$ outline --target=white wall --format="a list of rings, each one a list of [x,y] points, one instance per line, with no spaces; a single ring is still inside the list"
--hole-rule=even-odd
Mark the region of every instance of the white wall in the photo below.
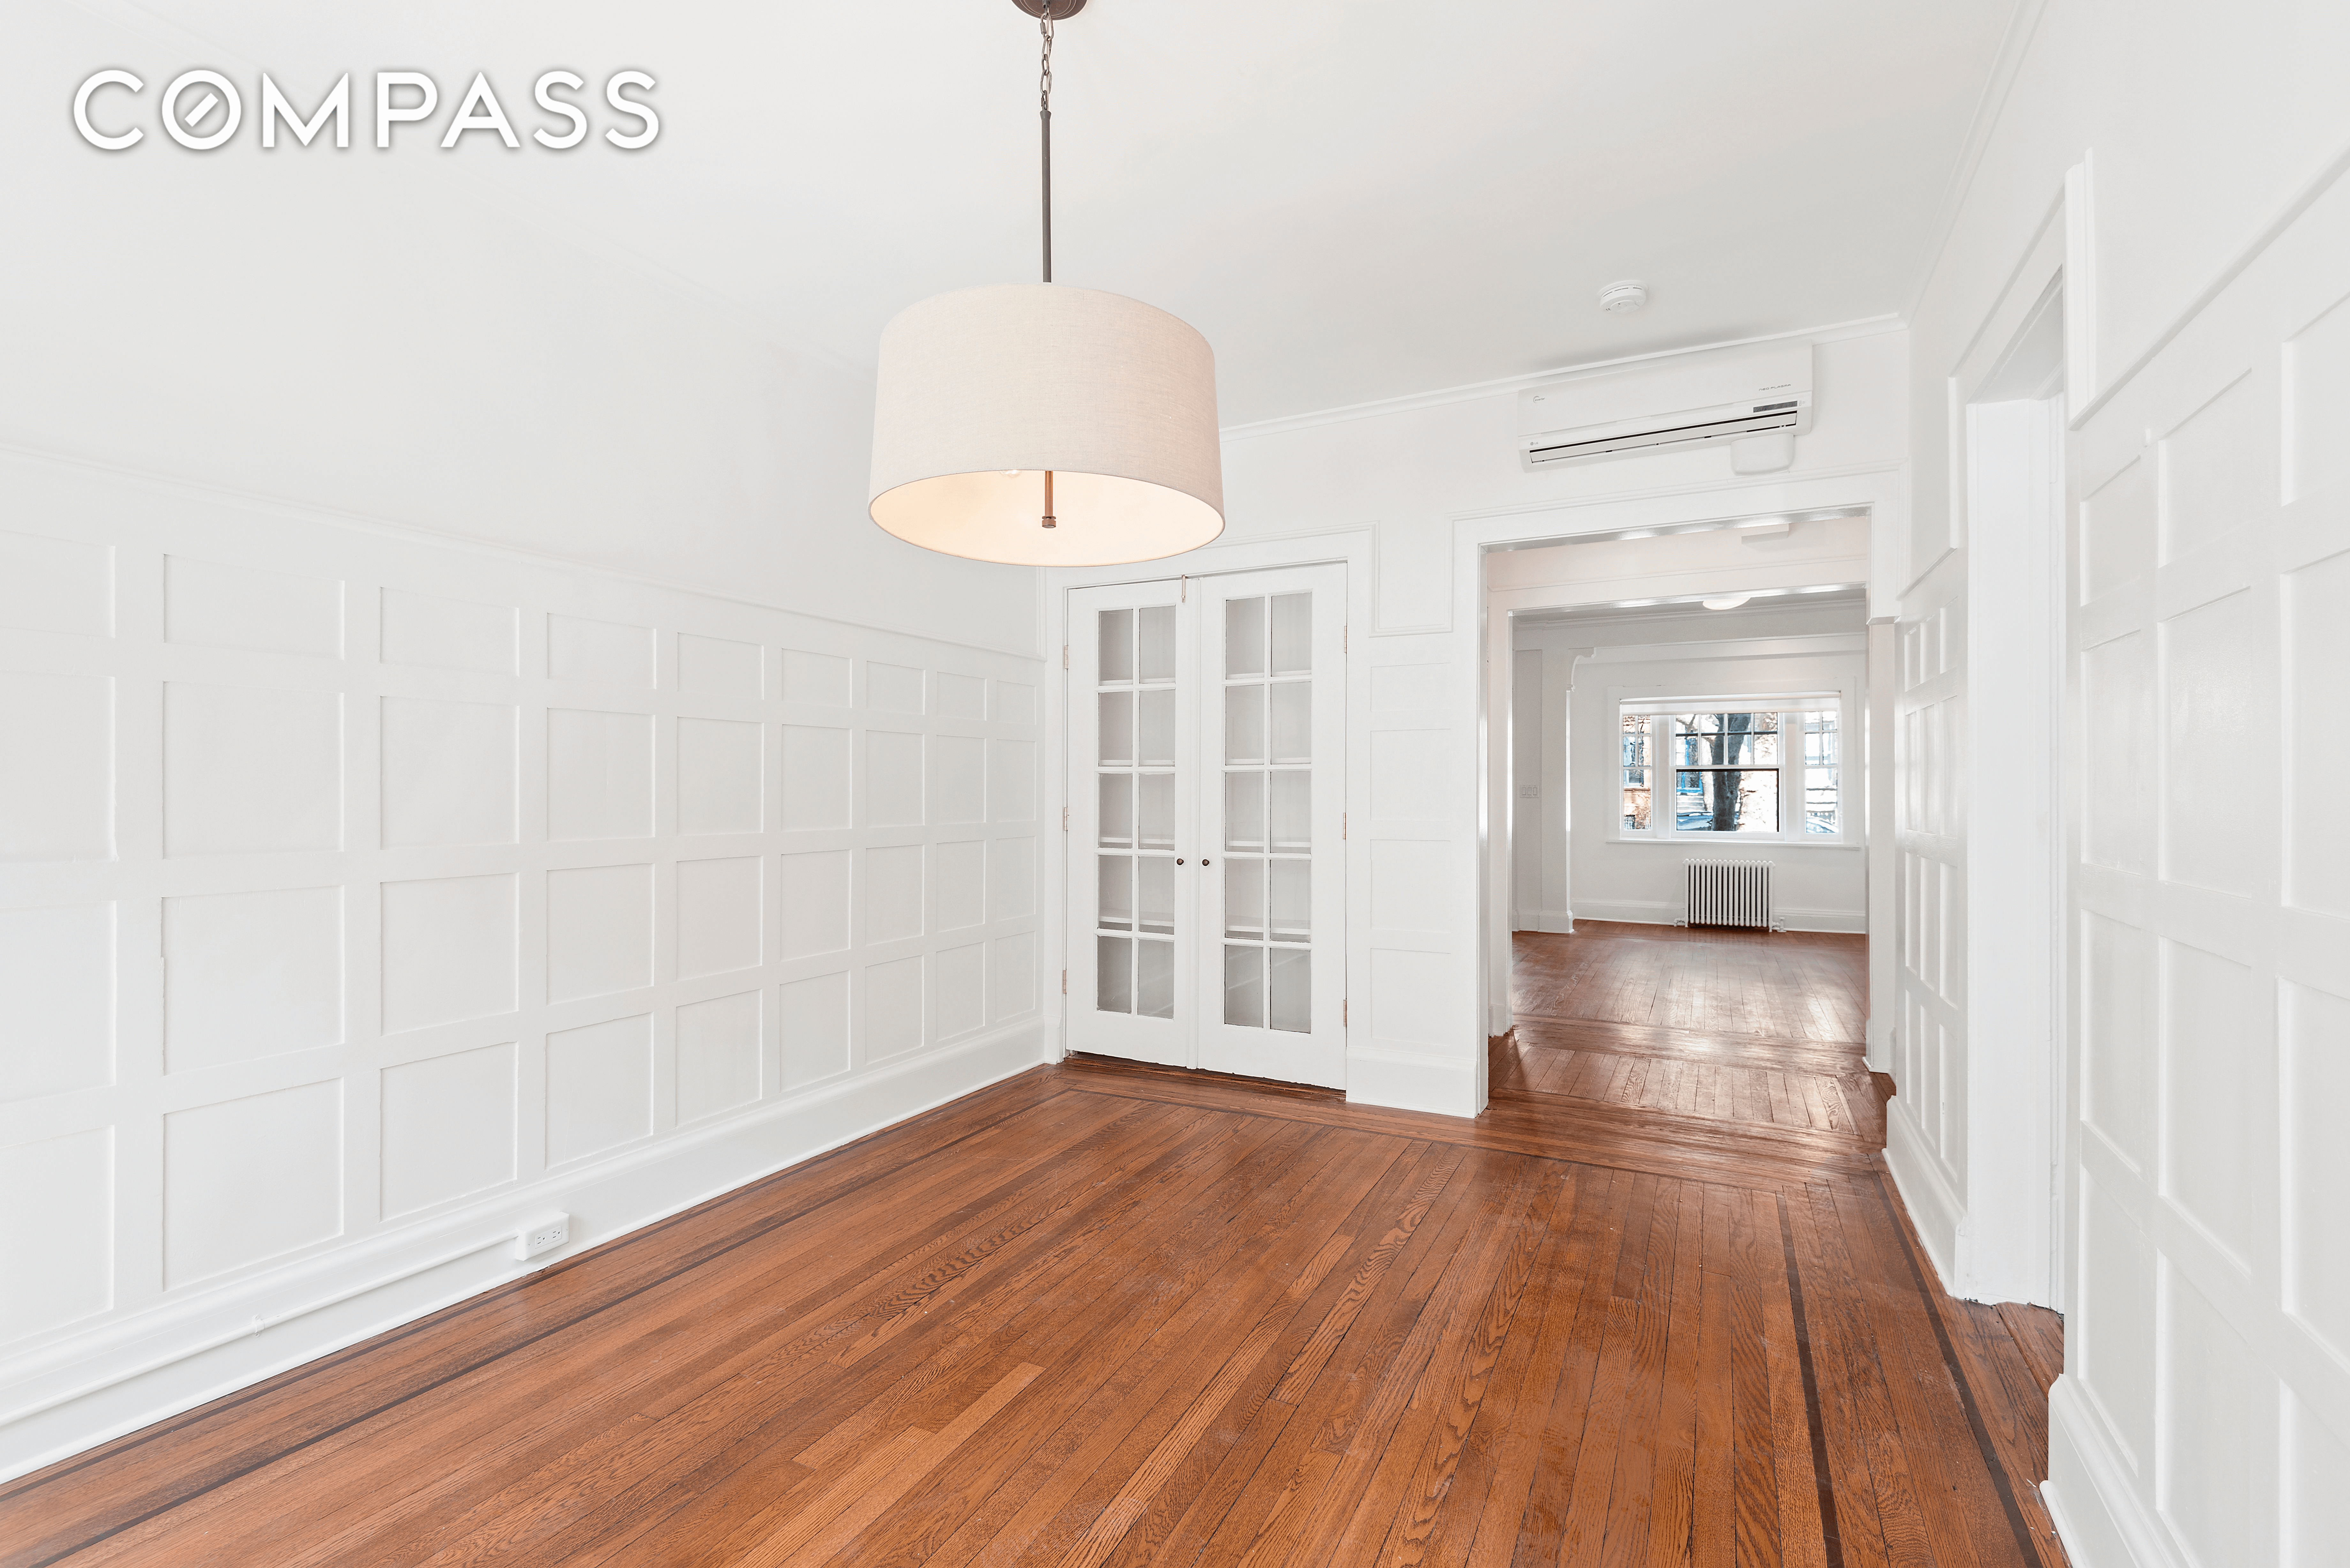
[[[2320,629],[2290,607],[2336,601],[2340,505],[2278,462],[2293,447],[2290,410],[2339,408],[2334,341],[2310,335],[2340,292],[2345,220],[2338,184],[2292,226],[2302,203],[2350,152],[2350,107],[2333,80],[2350,38],[2350,12],[2311,1],[2251,9],[2052,0],[2027,8],[1941,247],[1912,315],[1915,489],[1907,639],[1920,650],[1904,706],[1925,712],[1954,648],[1963,659],[1967,524],[1955,382],[2052,220],[2061,254],[2069,352],[2068,530],[2087,541],[2067,580],[2072,630],[2066,778],[2074,794],[2062,1005],[2070,1050],[2058,1103],[2064,1215],[2056,1292],[2066,1315],[2066,1369],[2053,1396],[2050,1502],[2073,1562],[2085,1567],[2334,1563],[2350,1532],[2340,1480],[2350,1466],[2350,1276],[2343,1263],[2338,1137],[2311,1107],[2335,1105],[2350,926],[2286,875],[2326,852],[2280,831],[2311,818],[2282,789],[2292,738],[2272,717],[2289,681],[2339,684]],[[1897,1053],[1896,1143],[1938,1084],[1985,1106],[2037,1087]],[[1911,742],[1909,810],[1984,776],[1964,748]],[[1978,1206],[1963,1186],[1956,1218],[1920,1199],[1914,1164],[1903,1189],[1946,1278]]]
[[[1521,625],[1514,633],[1522,661],[1534,654],[1539,713],[1554,719],[1544,749],[1556,752],[1570,791],[1563,811],[1544,811],[1533,826],[1541,843],[1537,873],[1557,870],[1569,901],[1559,909],[1535,908],[1527,929],[1567,929],[1573,919],[1674,924],[1682,917],[1681,864],[1693,851],[1688,841],[1629,842],[1615,832],[1620,795],[1617,703],[1645,694],[1740,698],[1833,691],[1846,693],[1855,738],[1865,722],[1866,693],[1863,607],[1722,611],[1694,624],[1689,617]],[[1737,856],[1772,863],[1776,916],[1794,930],[1866,931],[1867,872],[1862,807],[1864,772],[1857,744],[1846,747],[1849,840],[1832,845],[1738,843]],[[1552,681],[1562,670],[1572,685],[1562,692]]]
[[[513,1275],[500,1241],[526,1213],[567,1207],[582,1246],[1038,1060],[1039,575],[919,552],[865,519],[868,372],[567,221],[533,192],[576,169],[555,157],[495,168],[425,147],[329,149],[198,156],[162,141],[109,156],[72,134],[70,85],[109,65],[161,85],[199,63],[254,82],[259,67],[140,8],[36,3],[11,18],[11,45],[43,88],[0,103],[16,243],[0,256],[0,1472],[24,1468]]]
[[[584,177],[677,181],[694,128],[671,125],[657,155],[632,161],[608,147],[494,157],[368,145],[369,113],[357,105],[350,149],[237,146],[207,155],[166,142],[151,118],[162,86],[193,64],[225,70],[251,93],[263,67],[295,83],[289,57],[245,61],[147,10],[26,0],[10,10],[10,46],[41,89],[0,101],[0,138],[10,150],[10,225],[32,242],[0,250],[0,444],[73,456],[381,522],[504,544],[790,609],[1017,651],[1037,650],[1037,574],[937,557],[884,535],[864,516],[872,390],[869,369],[814,347],[785,322],[691,283],[576,223],[543,196]],[[116,155],[82,142],[68,118],[72,86],[103,65],[141,77],[147,143]],[[364,99],[369,69],[398,60],[342,60]],[[447,115],[456,62],[437,63]],[[838,235],[794,234],[777,243],[837,244]],[[589,17],[571,24],[574,40],[598,36]]]
[[[462,549],[57,462],[0,459],[11,524],[0,540],[0,1472],[19,1469],[516,1273],[505,1242],[537,1210],[570,1210],[573,1251],[1038,1060],[1038,660],[813,618],[504,554]]]
[[[1789,472],[1758,480],[1732,475],[1723,451],[1645,455],[1528,475],[1515,457],[1516,382],[1228,431],[1224,452],[1230,527],[1219,546],[1165,563],[1167,571],[1213,571],[1220,560],[1315,559],[1318,537],[1367,527],[1372,532],[1365,724],[1366,806],[1350,831],[1367,844],[1373,895],[1364,948],[1369,970],[1408,965],[1416,981],[1409,1007],[1386,1008],[1369,981],[1354,987],[1351,1049],[1372,1049],[1408,1089],[1399,1103],[1465,1116],[1482,1107],[1483,1052],[1479,899],[1487,833],[1506,844],[1507,817],[1493,821],[1481,791],[1483,577],[1474,544],[1488,537],[1556,538],[1617,530],[1652,512],[1730,515],[1855,496],[1883,498],[1877,526],[1907,535],[1898,479],[1904,439],[1904,341],[1897,331],[1823,340],[1816,351],[1817,421]],[[1380,926],[1380,910],[1407,915],[1409,924]]]

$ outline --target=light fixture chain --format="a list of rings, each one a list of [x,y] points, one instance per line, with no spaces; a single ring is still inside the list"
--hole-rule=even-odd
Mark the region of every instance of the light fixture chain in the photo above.
[[[1039,88],[1040,100],[1042,213],[1042,282],[1052,282],[1051,100],[1055,0],[1043,0],[1039,12],[1041,47]]]

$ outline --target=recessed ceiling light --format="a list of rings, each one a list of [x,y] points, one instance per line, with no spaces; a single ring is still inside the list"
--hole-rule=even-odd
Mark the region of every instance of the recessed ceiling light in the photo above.
[[[1734,609],[1745,604],[1751,596],[1742,595],[1732,597],[1709,597],[1701,601],[1704,608],[1718,611]]]
[[[1619,316],[1637,312],[1645,306],[1648,298],[1648,289],[1643,281],[1627,279],[1611,283],[1599,291],[1598,301],[1601,308],[1607,314]]]

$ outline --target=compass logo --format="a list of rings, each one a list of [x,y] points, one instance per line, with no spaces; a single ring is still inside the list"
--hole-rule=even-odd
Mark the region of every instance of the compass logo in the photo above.
[[[161,130],[182,147],[195,151],[213,151],[231,142],[245,121],[245,97],[229,76],[199,67],[180,73],[152,102]],[[276,150],[281,131],[306,149],[332,124],[335,148],[349,148],[353,76],[345,72],[305,116],[265,71],[257,83],[257,137],[262,149]],[[72,99],[75,128],[91,146],[109,151],[128,151],[146,138],[134,106],[120,101],[144,96],[146,84],[135,73],[120,68],[99,70],[83,80]],[[373,73],[373,143],[380,151],[391,150],[397,127],[432,121],[442,99],[433,76],[422,71],[390,70]],[[540,74],[532,86],[532,102],[550,121],[528,130],[529,141],[556,151],[577,147],[591,135],[590,113],[574,96],[588,88],[583,76],[556,68]],[[650,147],[660,130],[660,119],[642,96],[655,89],[655,78],[642,70],[611,72],[602,84],[602,101],[619,119],[602,130],[603,140],[624,151]],[[485,74],[476,71],[437,141],[442,150],[454,149],[469,131],[494,135],[507,149],[519,150],[525,143]]]

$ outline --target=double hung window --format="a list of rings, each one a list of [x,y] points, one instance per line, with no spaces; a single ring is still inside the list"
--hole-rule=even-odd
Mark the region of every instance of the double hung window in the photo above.
[[[1619,711],[1620,836],[1629,838],[1690,837],[1796,840],[1840,837],[1844,833],[1840,703],[1835,697],[1771,698],[1769,706],[1645,701],[1623,703]]]

